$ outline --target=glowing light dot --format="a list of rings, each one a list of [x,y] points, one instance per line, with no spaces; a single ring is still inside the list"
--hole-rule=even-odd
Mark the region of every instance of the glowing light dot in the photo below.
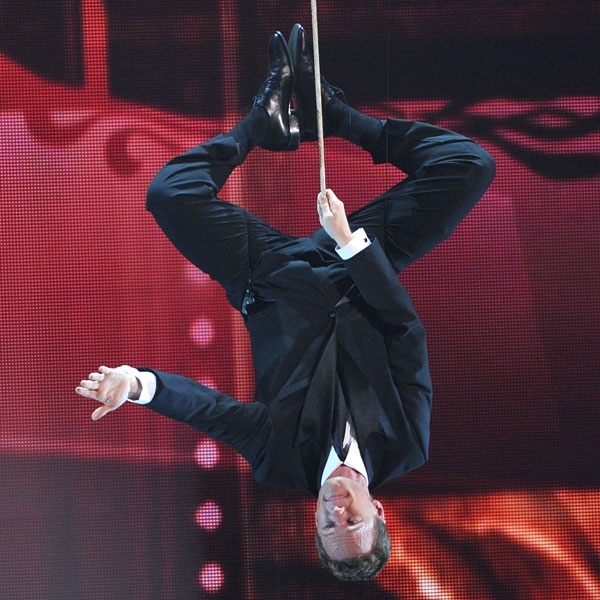
[[[199,581],[201,586],[205,591],[212,592],[216,592],[220,590],[224,582],[224,575],[221,567],[218,563],[212,562],[203,566],[199,574]]]
[[[204,529],[212,531],[218,528],[221,524],[222,514],[219,506],[214,501],[208,501],[197,508],[195,515],[195,520],[196,524]]]
[[[429,600],[450,600],[449,596],[442,591],[436,581],[428,577],[422,577],[419,582],[419,586],[423,596]]]
[[[211,343],[214,338],[214,328],[212,322],[206,318],[197,318],[191,325],[189,329],[189,335],[194,344],[201,346],[205,346]]]
[[[207,439],[209,440],[204,440],[197,445],[195,451],[195,459],[197,464],[203,468],[208,469],[214,468],[219,463],[220,453],[217,445],[213,440]]]

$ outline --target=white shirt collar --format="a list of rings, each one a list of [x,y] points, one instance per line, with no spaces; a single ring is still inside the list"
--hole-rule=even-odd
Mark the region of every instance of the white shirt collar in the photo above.
[[[321,477],[321,485],[323,485],[324,481],[330,476],[332,472],[342,464],[354,469],[364,476],[368,486],[369,482],[367,471],[357,441],[351,432],[350,436],[348,453],[343,463],[339,458],[335,450],[332,446]],[[344,440],[346,441],[350,428],[349,424],[347,424]]]

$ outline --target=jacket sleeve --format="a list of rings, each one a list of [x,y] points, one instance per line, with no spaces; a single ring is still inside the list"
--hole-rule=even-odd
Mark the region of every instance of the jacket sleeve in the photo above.
[[[418,440],[423,456],[423,461],[427,459],[432,388],[430,375],[425,331],[407,292],[399,281],[395,271],[376,239],[370,246],[350,259],[346,263],[363,300],[367,304],[370,318],[382,332],[386,341],[388,364],[394,383],[398,391],[403,410],[411,425],[414,437]]]
[[[398,279],[397,275],[392,265],[386,256],[378,240],[374,239],[369,246],[349,259],[345,263],[363,300],[376,311],[381,320],[390,326],[406,328],[416,324],[419,320],[409,295]]]
[[[270,430],[269,419],[265,405],[257,402],[243,403],[225,394],[185,377],[147,368],[140,368],[140,370],[151,371],[157,377],[157,389],[153,400],[146,406],[158,413],[178,421],[185,423],[217,440],[223,441],[231,446],[252,464],[257,462],[266,445]]]

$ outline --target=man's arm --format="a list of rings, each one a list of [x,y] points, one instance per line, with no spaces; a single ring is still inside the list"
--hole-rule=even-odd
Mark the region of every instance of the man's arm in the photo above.
[[[142,374],[149,371],[155,375],[157,385],[155,397],[147,406],[155,412],[186,424],[205,433],[214,439],[227,443],[253,464],[264,450],[271,430],[271,422],[266,405],[260,402],[241,402],[225,394],[186,377],[153,369],[147,371],[144,367]]]
[[[374,240],[368,247],[345,262],[360,293],[360,297],[373,311],[369,318],[380,330],[384,336],[387,353],[387,363],[395,386],[398,391],[398,397],[401,407],[395,414],[410,424],[411,437],[418,446],[424,462],[428,458],[429,428],[432,394],[432,388],[425,330],[407,292],[400,283],[394,270],[377,240]],[[389,399],[385,410],[392,412]]]
[[[351,231],[347,218],[344,205],[329,188],[324,194],[318,194],[317,207],[320,222],[326,232],[338,245],[337,251],[344,260],[364,300],[373,308],[379,312],[381,319],[392,325],[411,323],[418,319],[409,296],[398,280],[396,273],[376,239],[372,244],[366,237],[363,230]],[[361,231],[360,237],[355,235]]]
[[[256,462],[266,443],[270,429],[270,422],[265,405],[261,403],[242,403],[218,391],[182,376],[144,368],[138,371],[129,367],[110,368],[103,366],[81,381],[75,391],[83,397],[94,399],[102,404],[91,416],[95,421],[121,406],[127,401],[140,402],[140,393],[144,393],[141,381],[151,381],[156,393],[143,401],[147,406],[160,414],[185,423],[205,433],[211,437],[229,444],[252,464]]]
[[[399,395],[402,408],[399,412],[407,417],[414,438],[418,444],[424,461],[428,456],[429,420],[431,405],[431,387],[425,331],[408,294],[399,281],[396,273],[377,240],[357,239],[350,231],[343,203],[328,189],[326,195],[319,195],[318,202],[319,218],[325,230],[340,246],[338,251],[352,276],[362,298],[369,306],[385,329],[385,334],[389,368]]]

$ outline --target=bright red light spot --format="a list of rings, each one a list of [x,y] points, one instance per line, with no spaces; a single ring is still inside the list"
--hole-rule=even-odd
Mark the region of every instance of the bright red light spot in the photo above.
[[[203,566],[199,574],[199,583],[204,590],[210,592],[216,592],[220,590],[224,582],[224,575],[221,567],[218,563],[212,562]]]
[[[195,459],[198,465],[206,469],[212,469],[219,463],[220,453],[217,445],[212,439],[207,439],[200,442],[197,446],[195,452]]]
[[[189,335],[194,344],[201,346],[207,346],[214,340],[214,327],[211,320],[203,317],[200,317],[192,323],[189,329]]]
[[[215,530],[221,525],[222,515],[220,507],[214,501],[208,501],[197,508],[195,515],[195,521],[197,525],[207,530]]]

